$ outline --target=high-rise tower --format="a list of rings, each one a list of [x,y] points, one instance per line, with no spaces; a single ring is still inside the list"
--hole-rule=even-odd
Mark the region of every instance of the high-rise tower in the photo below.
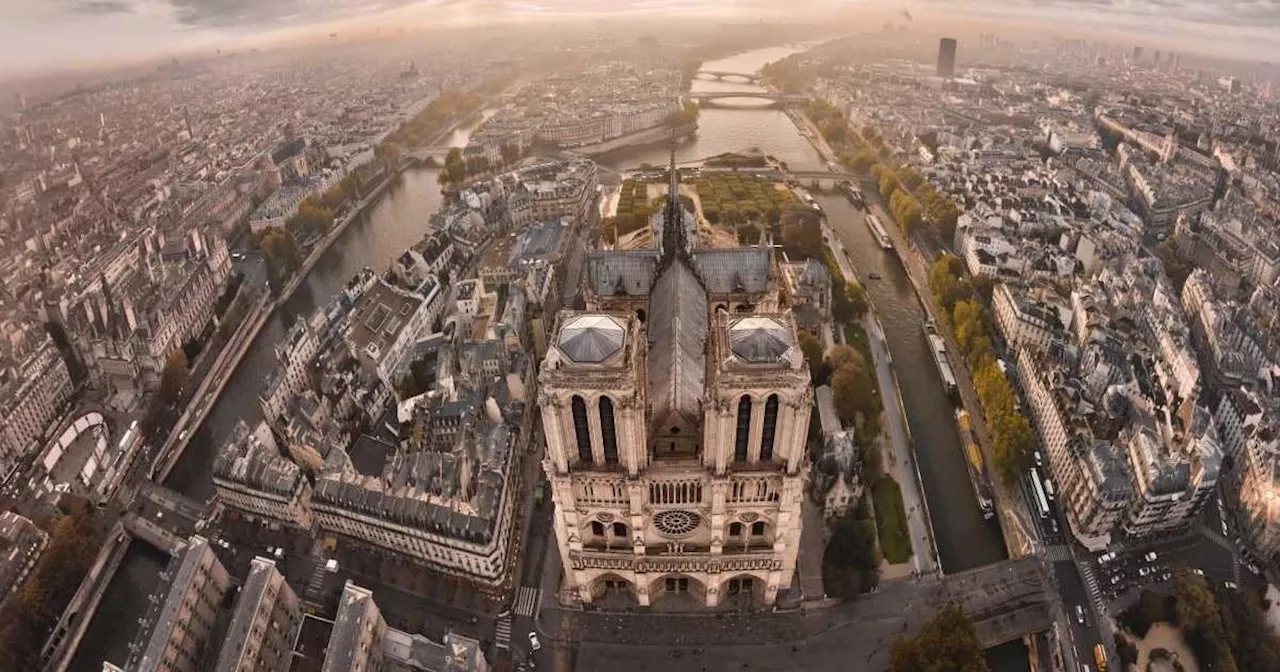
[[[957,41],[952,38],[945,37],[940,39],[937,63],[937,76],[949,78],[954,77],[957,48]]]

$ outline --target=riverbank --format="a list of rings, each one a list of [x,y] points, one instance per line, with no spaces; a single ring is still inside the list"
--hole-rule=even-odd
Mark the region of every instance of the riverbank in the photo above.
[[[883,228],[894,244],[894,252],[902,263],[908,280],[922,308],[929,317],[936,320],[941,311],[928,288],[928,270],[927,263],[918,249],[898,228],[886,223],[894,221],[885,208],[877,190],[863,181],[862,187],[867,210],[887,224]],[[1034,552],[1031,541],[1018,519],[1017,499],[1005,484],[996,482],[994,487],[999,523],[1006,550],[1011,557],[1020,557]],[[969,410],[984,458],[989,465],[993,463],[993,447],[967,365],[953,366],[963,408]],[[804,112],[796,110],[788,110],[788,116],[824,159],[839,168],[838,156]],[[949,330],[942,329],[950,353],[961,352]],[[862,180],[862,176],[849,172],[850,179]]]
[[[906,510],[905,517],[913,551],[912,562],[916,575],[942,574],[933,531],[933,522],[923,490],[923,479],[912,446],[914,445],[898,378],[892,366],[892,360],[876,308],[868,295],[867,299],[868,309],[862,320],[862,328],[866,334],[877,386],[884,404],[883,417],[888,421],[881,429],[881,437],[891,453],[891,460],[881,462],[885,467],[883,471],[895,479],[901,491]],[[822,226],[824,240],[846,279],[862,283],[842,241],[825,220]],[[883,575],[889,579],[891,573]],[[863,483],[869,488],[871,483]]]
[[[163,483],[182,456],[194,435],[203,423],[234,372],[278,305],[270,302],[269,295],[264,292],[250,315],[232,337],[192,397],[178,422],[168,436],[165,448],[159,452],[148,474],[150,480]],[[193,405],[196,410],[192,416]]]
[[[696,122],[674,130],[665,124],[603,142],[580,147],[566,148],[565,152],[593,158],[621,150],[637,148],[671,141],[673,138],[678,140],[696,134],[698,127]]]

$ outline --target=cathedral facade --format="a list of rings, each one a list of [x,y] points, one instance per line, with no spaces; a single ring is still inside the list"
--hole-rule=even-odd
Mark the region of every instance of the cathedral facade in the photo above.
[[[539,397],[547,448],[543,465],[553,489],[554,527],[564,569],[563,588],[581,602],[644,606],[746,604],[767,606],[792,585],[800,536],[803,483],[808,464],[806,448],[813,393],[791,313],[780,305],[770,248],[700,249],[693,216],[680,206],[674,161],[667,206],[653,221],[656,250],[591,252],[587,256],[584,283],[586,311],[561,311],[539,375]]]

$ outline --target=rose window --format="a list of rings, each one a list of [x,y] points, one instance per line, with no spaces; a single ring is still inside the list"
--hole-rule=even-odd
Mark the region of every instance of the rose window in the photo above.
[[[683,510],[669,510],[657,513],[653,518],[654,527],[662,534],[669,537],[682,537],[691,534],[700,525],[700,517],[694,512]]]

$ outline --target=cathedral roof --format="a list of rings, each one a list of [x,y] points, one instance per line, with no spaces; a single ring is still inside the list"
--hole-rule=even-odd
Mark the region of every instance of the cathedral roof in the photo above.
[[[698,249],[693,254],[694,264],[709,294],[764,294],[767,290],[772,271],[772,262],[770,249],[761,247],[740,247],[721,249]]]
[[[650,300],[648,377],[652,419],[658,426],[696,426],[700,423],[701,403],[705,380],[705,348],[708,331],[707,295],[699,280],[683,259],[675,259],[666,266],[653,287]]]
[[[735,356],[749,363],[773,363],[781,359],[793,345],[793,339],[789,329],[777,320],[766,317],[746,317],[734,321],[729,327],[730,348]]]
[[[648,294],[656,274],[658,255],[654,250],[643,251],[600,251],[590,252],[587,257],[587,272],[591,288],[595,295],[603,297],[623,295],[636,296],[644,296]]]
[[[572,319],[562,326],[558,339],[557,346],[569,359],[581,363],[600,363],[623,348],[626,333],[624,328],[615,318],[605,315],[584,315]]]

